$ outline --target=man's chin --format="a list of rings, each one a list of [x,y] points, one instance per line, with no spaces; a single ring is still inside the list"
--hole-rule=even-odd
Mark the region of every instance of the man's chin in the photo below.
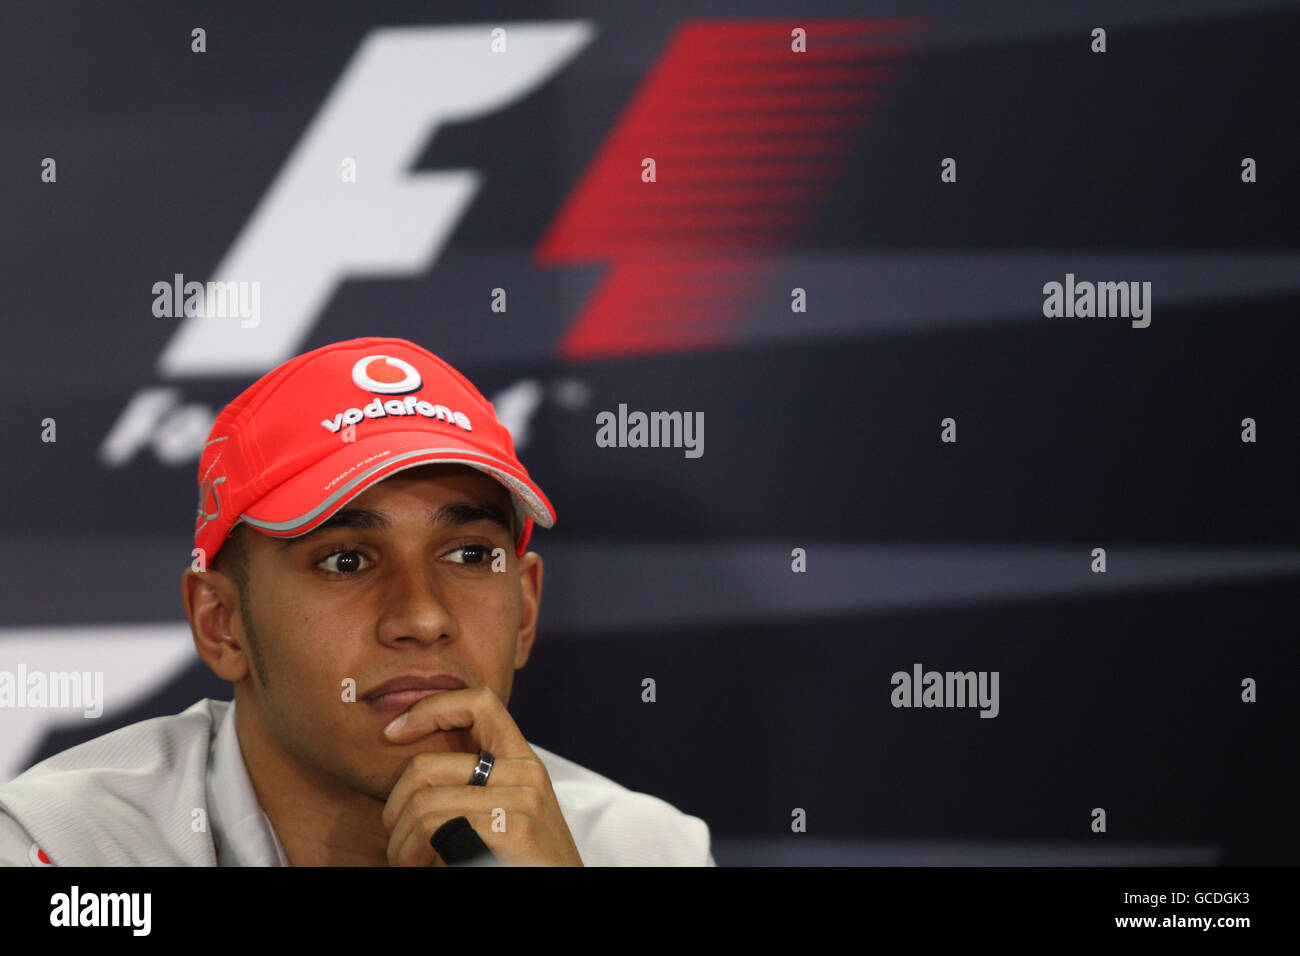
[[[356,788],[378,800],[386,801],[392,789],[405,771],[411,759],[421,753],[460,753],[477,755],[479,751],[466,730],[434,732],[411,743],[402,745],[384,744],[385,758],[384,768],[378,775],[367,780],[366,785]],[[470,782],[468,771],[464,783]]]

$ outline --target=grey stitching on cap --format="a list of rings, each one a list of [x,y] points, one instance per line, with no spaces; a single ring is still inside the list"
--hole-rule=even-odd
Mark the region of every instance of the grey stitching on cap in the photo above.
[[[475,454],[504,466],[501,460],[481,452],[472,451],[462,448],[431,448],[409,452],[394,458],[390,458],[363,473],[332,494],[323,502],[302,515],[282,522],[266,522],[253,519],[245,513],[239,517],[252,526],[274,534],[291,531],[311,522],[379,471],[388,468],[394,463],[434,453],[453,452],[460,454]],[[528,487],[512,475],[474,460],[441,458],[431,462],[416,461],[394,470],[394,474],[408,468],[429,463],[462,463],[485,471],[505,482],[510,489],[524,501],[536,523],[543,528],[550,528],[554,523],[548,519],[548,510]]]

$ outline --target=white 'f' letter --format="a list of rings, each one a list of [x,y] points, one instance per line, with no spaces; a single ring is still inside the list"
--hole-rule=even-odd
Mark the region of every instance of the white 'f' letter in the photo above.
[[[419,273],[430,267],[480,186],[480,174],[471,169],[413,173],[408,171],[440,124],[468,120],[504,108],[532,91],[571,60],[592,38],[595,29],[585,21],[504,24],[511,39],[509,56],[492,54],[490,26],[383,28],[368,34],[270,188],[209,281],[259,281],[262,287],[261,322],[241,329],[241,318],[199,314],[185,318],[158,361],[165,377],[262,373],[296,352],[340,283],[350,276],[399,276]],[[356,158],[356,182],[343,182],[337,171],[343,157]]]

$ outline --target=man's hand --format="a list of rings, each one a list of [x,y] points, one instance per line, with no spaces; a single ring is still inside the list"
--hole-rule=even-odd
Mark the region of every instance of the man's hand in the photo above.
[[[412,743],[436,731],[464,730],[478,750],[492,753],[496,762],[485,786],[471,786],[468,782],[478,761],[478,753],[424,752],[413,755],[390,794],[381,818],[390,835],[387,857],[391,866],[445,865],[432,846],[429,839],[444,822],[463,815],[491,851],[506,865],[584,865],[555,797],[546,768],[529,746],[498,696],[487,686],[446,691],[419,699],[384,732],[392,743]]]

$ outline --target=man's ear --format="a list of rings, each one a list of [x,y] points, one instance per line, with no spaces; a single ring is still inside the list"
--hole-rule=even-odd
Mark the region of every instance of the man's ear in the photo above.
[[[516,670],[524,666],[531,652],[536,635],[542,591],[544,570],[542,558],[535,552],[529,551],[518,561],[522,598],[522,613],[517,640],[514,666]]]
[[[182,576],[182,600],[198,654],[218,677],[236,684],[250,673],[239,592],[236,582],[229,575],[217,570],[197,571],[187,567]]]

